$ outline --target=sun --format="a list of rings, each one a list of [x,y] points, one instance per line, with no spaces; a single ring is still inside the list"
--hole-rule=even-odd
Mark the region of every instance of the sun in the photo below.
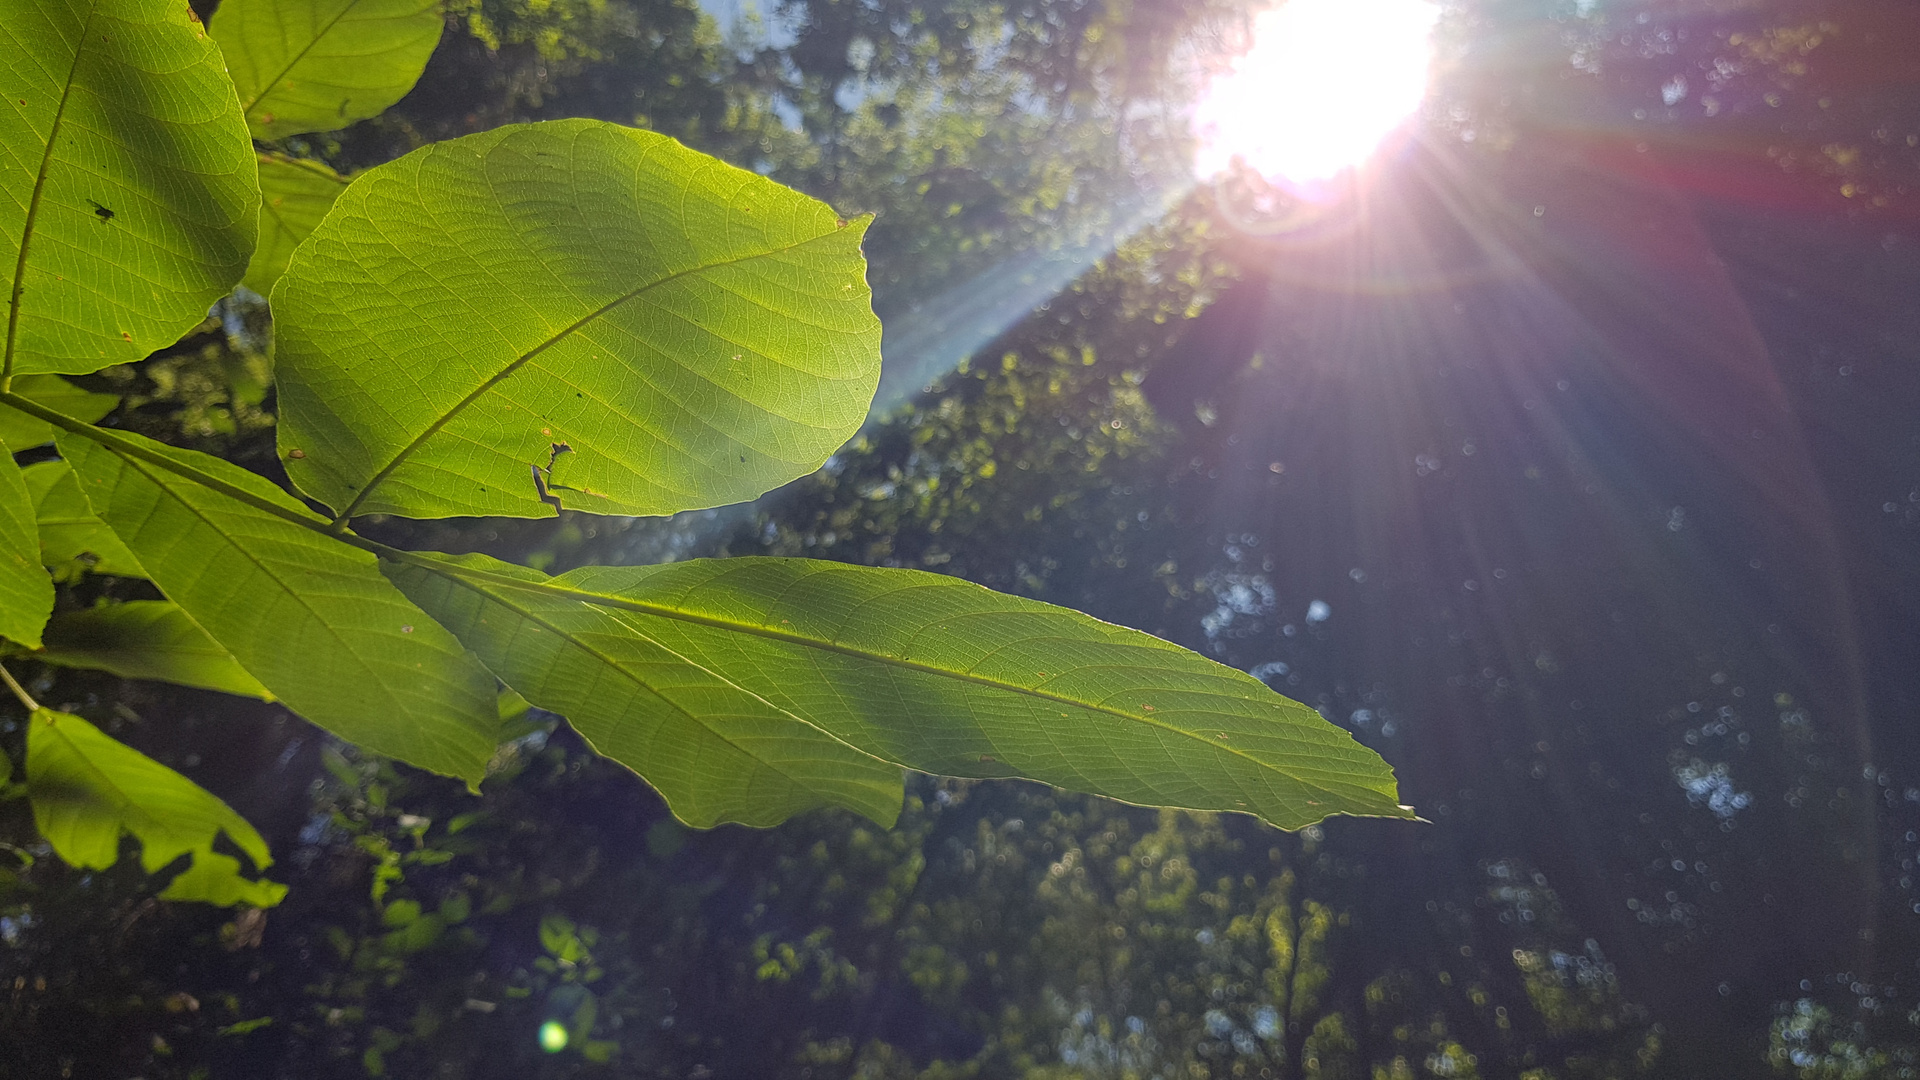
[[[1440,9],[1426,0],[1290,0],[1256,17],[1250,50],[1210,84],[1195,111],[1195,129],[1200,141],[1195,170],[1203,180],[1219,175],[1237,158],[1268,179],[1306,190],[1364,162],[1420,105],[1425,96],[1432,59],[1431,35]]]

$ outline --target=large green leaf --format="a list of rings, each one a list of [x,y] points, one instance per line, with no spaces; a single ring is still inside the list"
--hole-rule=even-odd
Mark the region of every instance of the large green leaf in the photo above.
[[[123,449],[110,450],[91,440],[62,433],[57,442],[94,511],[120,536],[159,588],[277,698],[311,721],[350,741],[421,767],[477,782],[494,748],[498,724],[492,679],[452,636],[407,601],[382,576],[372,556],[288,519],[320,521],[290,496],[261,477],[219,459],[118,432],[112,436]],[[207,475],[225,491],[180,476],[179,467]]]
[[[41,560],[48,568],[66,567],[78,559],[94,573],[132,577],[146,577],[145,570],[112,530],[94,514],[65,460],[54,460],[27,466],[23,471],[38,525]]]
[[[13,392],[86,423],[97,422],[119,404],[119,396],[88,391],[57,375],[44,374],[15,377],[11,388]],[[0,440],[15,452],[40,446],[53,441],[53,427],[46,422],[9,407],[0,406]]]
[[[142,843],[142,866],[149,874],[188,854],[192,864],[160,894],[162,898],[265,907],[278,903],[287,890],[285,884],[242,878],[236,858],[211,850],[217,835],[223,832],[262,871],[273,863],[267,845],[255,829],[221,800],[177,772],[116,741],[80,717],[40,707],[31,715],[26,768],[36,827],[58,855],[69,864],[86,869],[106,869],[117,861],[121,833],[130,833]]]
[[[356,514],[547,516],[559,505],[602,513],[659,514],[750,498],[814,469],[858,428],[878,380],[880,327],[872,313],[859,244],[866,223],[842,221],[824,204],[648,132],[577,120],[508,127],[424,148],[358,176],[319,228],[300,246],[275,290],[281,453],[298,488],[329,506]]]
[[[121,603],[55,614],[44,629],[44,650],[35,657],[56,665],[104,670],[125,678],[151,679],[271,700],[272,695],[182,610],[172,602],[148,600]]]
[[[275,154],[260,154],[259,164],[263,204],[259,240],[242,284],[264,297],[285,270],[294,248],[318,226],[349,181],[320,162],[290,158]]]
[[[902,798],[901,769],[853,748],[805,719],[736,684],[726,673],[695,663],[632,627],[618,612],[581,603],[563,594],[487,588],[453,577],[407,569],[396,576],[404,591],[451,628],[505,681],[536,706],[563,714],[597,751],[634,769],[659,791],[677,817],[688,824],[707,828],[725,821],[768,827],[804,810],[827,805],[845,806],[888,826],[897,818]],[[534,582],[546,580],[543,574],[480,557],[457,561]]]
[[[582,660],[573,676],[660,684],[701,670],[871,754],[920,771],[968,777],[1021,776],[1136,803],[1251,813],[1282,828],[1297,828],[1336,813],[1409,817],[1382,759],[1306,707],[1276,695],[1258,680],[1148,635],[945,576],[799,560],[742,557],[635,568],[588,567],[537,585],[512,568],[470,557],[456,566],[419,561],[388,571],[407,593],[455,632],[516,689],[547,679],[529,609],[550,626],[586,617],[556,614],[568,602],[599,609],[617,621],[595,625],[596,641],[623,636],[648,645],[647,664],[632,664],[604,645],[599,660],[620,670],[595,672]]]
[[[250,129],[256,138],[272,140],[312,131],[334,130],[383,112],[415,86],[444,29],[439,0],[223,0],[214,18],[211,31],[224,50]]]
[[[41,644],[41,632],[51,611],[54,598],[52,581],[41,563],[33,502],[21,470],[5,445],[0,445],[0,490],[0,637],[34,648]]]
[[[135,361],[183,336],[239,280],[253,245],[258,202],[253,151],[219,52],[182,0],[0,0],[0,258],[11,277],[4,358],[9,372],[90,372],[115,363]]]

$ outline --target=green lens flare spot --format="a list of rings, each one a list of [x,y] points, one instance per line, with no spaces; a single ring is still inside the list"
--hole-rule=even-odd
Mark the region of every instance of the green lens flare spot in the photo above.
[[[569,1041],[569,1034],[565,1025],[558,1020],[549,1020],[542,1024],[538,1033],[538,1040],[542,1049],[549,1053],[557,1053],[565,1049]]]

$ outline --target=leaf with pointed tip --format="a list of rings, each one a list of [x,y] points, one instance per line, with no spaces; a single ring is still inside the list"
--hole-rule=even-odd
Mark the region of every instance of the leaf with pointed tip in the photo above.
[[[328,506],[351,514],[551,516],[559,505],[598,513],[659,514],[747,499],[815,469],[858,428],[878,380],[880,327],[872,312],[859,245],[866,223],[840,221],[827,205],[650,133],[592,120],[511,126],[430,146],[357,176],[318,229],[298,249],[275,291],[281,455],[297,488]]]
[[[958,579],[915,571],[774,558],[702,560],[638,568],[586,567],[540,583],[521,571],[471,558],[455,565],[414,562],[388,570],[402,589],[471,646],[513,686],[521,672],[524,610],[536,607],[556,623],[588,616],[555,614],[568,601],[612,617],[595,628],[599,639],[647,643],[651,664],[632,664],[606,648],[602,667],[581,665],[594,678],[660,684],[702,670],[874,756],[917,770],[966,777],[1022,777],[1141,804],[1251,813],[1281,828],[1300,828],[1333,814],[1411,817],[1396,800],[1393,773],[1377,755],[1303,705],[1281,697],[1254,678],[1161,640],[1062,608],[997,593]]]
[[[57,441],[91,507],[130,548],[156,585],[267,690],[301,715],[344,739],[426,769],[478,782],[493,751],[498,727],[493,680],[451,635],[409,603],[380,573],[374,557],[288,518],[321,521],[296,500],[264,479],[226,461],[115,431],[116,450],[63,432]],[[177,468],[206,476],[225,490],[180,475]]]
[[[11,275],[4,358],[9,373],[90,372],[117,363],[136,361],[182,337],[239,279],[253,246],[258,202],[254,153],[218,48],[179,0],[0,0],[0,260]]]
[[[28,465],[23,471],[37,521],[42,564],[50,568],[65,567],[79,559],[90,572],[108,575],[143,578],[148,575],[114,532],[95,515],[75,481],[70,466],[62,459]]]
[[[124,678],[151,679],[271,700],[271,694],[171,601],[133,601],[56,614],[46,625],[43,651],[34,655],[38,660],[62,666],[103,670]]]
[[[660,792],[677,818],[699,828],[729,822],[769,827],[805,810],[831,805],[846,807],[888,826],[897,818],[903,795],[900,767],[876,759],[729,679],[727,674],[690,661],[623,621],[618,612],[583,604],[563,594],[483,589],[459,577],[386,567],[404,591],[457,634],[504,681],[540,708],[563,714],[596,751],[632,768]],[[545,581],[545,575],[478,555],[451,561],[534,582]]]
[[[142,843],[142,867],[151,874],[186,854],[193,863],[161,893],[162,898],[265,907],[278,903],[287,890],[284,884],[240,877],[238,860],[211,850],[216,837],[223,832],[261,871],[273,864],[268,846],[255,829],[220,799],[177,772],[111,738],[80,717],[40,707],[31,715],[26,763],[28,789],[37,828],[58,855],[72,866],[102,870],[116,863],[121,833],[130,833]]]
[[[57,375],[43,374],[16,377],[12,384],[12,392],[33,400],[47,407],[87,423],[96,422],[114,409],[120,401],[119,396],[88,391]],[[53,442],[53,429],[50,424],[12,408],[0,404],[0,441],[16,452]]]
[[[20,467],[4,445],[0,445],[0,490],[0,637],[37,649],[41,643],[41,633],[51,611],[54,598],[52,581],[41,564],[33,503]]]
[[[307,132],[336,130],[381,113],[413,89],[439,41],[444,24],[439,0],[223,0],[213,19],[212,34],[223,48],[250,130],[260,140],[276,140]]]
[[[320,162],[293,158],[277,154],[261,154],[259,159],[262,211],[259,240],[242,284],[265,298],[285,269],[293,251],[319,224],[349,181]]]

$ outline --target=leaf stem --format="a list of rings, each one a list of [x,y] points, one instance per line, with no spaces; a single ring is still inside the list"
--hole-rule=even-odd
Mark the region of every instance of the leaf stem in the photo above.
[[[193,481],[264,512],[302,526],[332,535],[328,522],[316,514],[294,509],[265,498],[211,474],[154,451],[122,433],[84,422],[10,391],[0,389],[0,402],[33,416],[63,430],[88,439],[116,453],[143,461]]]
[[[27,709],[31,712],[38,712],[42,707],[23,687],[3,664],[0,664],[0,678]]]
[[[669,606],[624,598],[458,565],[445,557],[399,549],[357,535],[340,523],[284,506],[138,444],[122,433],[88,424],[10,392],[0,390],[0,404],[9,405],[123,455],[137,459],[196,482],[264,512],[392,562],[414,566],[443,576],[480,582],[741,633],[868,660],[1108,714],[1197,739],[1201,734],[1101,703],[1086,702],[1064,695],[899,657],[888,657],[752,623],[677,610]],[[1214,747],[1236,757],[1249,757],[1244,750]],[[6,680],[25,701],[30,701],[8,675]]]

